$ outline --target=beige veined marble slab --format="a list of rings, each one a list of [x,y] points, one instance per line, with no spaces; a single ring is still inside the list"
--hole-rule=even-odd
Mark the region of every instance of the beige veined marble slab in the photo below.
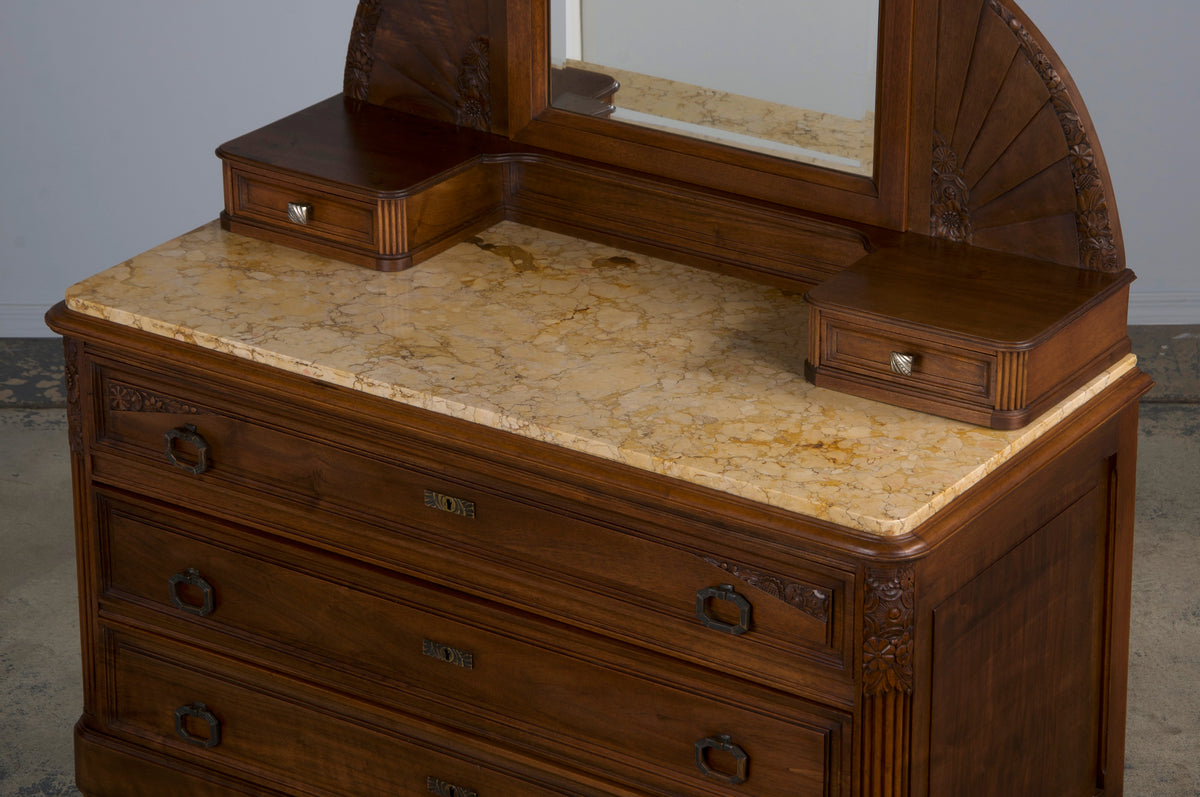
[[[88,279],[69,289],[66,303],[75,311],[332,383],[677,478],[873,534],[891,536],[907,533],[1135,366],[1129,356],[1025,429],[1003,432],[943,419],[814,387],[802,378],[807,314],[802,299],[765,286],[506,222],[406,272],[380,273],[223,231],[213,222]]]

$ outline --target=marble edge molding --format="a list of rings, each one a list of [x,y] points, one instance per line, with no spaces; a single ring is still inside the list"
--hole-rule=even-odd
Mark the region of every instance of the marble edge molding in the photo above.
[[[539,424],[530,420],[350,373],[262,349],[228,338],[212,335],[82,299],[69,295],[67,303],[72,310],[153,334],[182,341],[325,382],[537,440],[693,483],[879,536],[894,537],[911,533],[920,525],[1135,367],[1138,359],[1131,353],[1016,434],[1008,443],[955,482],[902,517],[886,517],[823,501],[813,496],[759,486],[740,479],[638,451],[629,450],[612,443]]]

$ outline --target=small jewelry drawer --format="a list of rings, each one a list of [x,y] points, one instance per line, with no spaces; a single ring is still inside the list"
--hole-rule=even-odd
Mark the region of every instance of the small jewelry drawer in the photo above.
[[[805,296],[810,308],[806,376],[813,384],[912,409],[999,429],[1020,429],[1124,356],[1131,348],[1125,330],[1128,287],[1132,273],[1089,272],[1058,264],[911,235],[896,246],[877,250],[813,289]]]
[[[229,213],[235,218],[275,225],[294,234],[319,237],[332,241],[375,250],[377,246],[377,204],[336,195],[299,182],[293,182],[244,168],[231,168],[228,175],[232,203]]]
[[[927,393],[935,397],[954,397],[987,405],[993,404],[995,355],[947,345],[913,336],[886,332],[877,325],[861,326],[837,317],[823,316],[821,320],[822,362],[825,367],[878,380],[901,390]]]

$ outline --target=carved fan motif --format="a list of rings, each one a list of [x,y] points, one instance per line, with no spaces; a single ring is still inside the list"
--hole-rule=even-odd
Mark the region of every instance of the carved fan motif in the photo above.
[[[1026,254],[1094,270],[1117,271],[1125,267],[1116,221],[1109,211],[1108,183],[1087,118],[1064,72],[1031,31],[1026,21],[997,0],[942,2],[938,40],[930,230],[932,235],[1017,254]]]
[[[348,53],[345,83],[345,94],[377,105],[396,107],[423,116],[487,131],[491,122],[487,5],[476,0],[404,0],[382,3],[377,0],[360,0]]]

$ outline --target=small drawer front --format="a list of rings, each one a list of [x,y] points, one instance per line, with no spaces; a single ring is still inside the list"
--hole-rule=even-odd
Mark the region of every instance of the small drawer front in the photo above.
[[[825,319],[822,334],[821,366],[872,377],[896,386],[926,392],[935,397],[954,396],[991,407],[994,393],[994,356],[898,334],[893,334],[855,325],[838,319]]]
[[[351,797],[387,796],[512,797],[579,794],[573,789],[548,787],[508,769],[498,772],[470,759],[472,749],[466,740],[455,740],[453,754],[412,728],[381,728],[381,724],[349,720],[326,707],[307,704],[305,694],[277,681],[263,682],[261,674],[244,671],[224,660],[207,658],[192,651],[172,650],[118,636],[109,637],[113,651],[115,712],[111,728],[150,742],[205,768],[225,769],[247,778],[269,772],[270,787],[289,793],[340,795]]]
[[[231,210],[232,215],[270,223],[286,231],[317,236],[330,240],[374,250],[376,239],[376,204],[328,194],[308,186],[234,169],[232,173],[234,206]]]
[[[238,536],[210,522],[160,517],[110,504],[107,537],[109,596],[149,605],[197,628],[232,635],[274,651],[280,661],[308,660],[333,671],[355,670],[377,700],[481,735],[506,736],[530,754],[588,761],[593,771],[657,772],[664,783],[694,784],[687,793],[701,793],[714,782],[742,782],[753,795],[824,795],[838,780],[838,761],[826,759],[840,749],[845,715],[805,710],[794,701],[763,705],[738,682],[716,675],[675,685],[660,660],[628,655],[628,649],[523,620],[483,603],[432,590],[426,586],[320,558],[309,561],[289,546],[258,539],[252,553],[234,548]],[[167,526],[175,522],[191,525],[190,534],[176,533]]]
[[[143,491],[148,478],[123,469],[130,453],[153,465],[156,482],[169,484],[170,499],[201,509],[236,500],[236,516],[267,525],[278,524],[282,506],[319,509],[331,529],[350,519],[388,530],[378,537],[397,567],[423,578],[704,663],[714,662],[752,679],[845,701],[853,699],[846,628],[853,576],[814,568],[781,572],[745,559],[683,549],[658,541],[648,532],[637,533],[577,516],[574,509],[537,501],[539,496],[508,497],[472,483],[472,474],[454,474],[444,465],[437,474],[400,465],[407,453],[388,449],[389,459],[352,452],[225,413],[222,409],[112,377],[104,379],[106,404],[93,470],[98,479]]]

